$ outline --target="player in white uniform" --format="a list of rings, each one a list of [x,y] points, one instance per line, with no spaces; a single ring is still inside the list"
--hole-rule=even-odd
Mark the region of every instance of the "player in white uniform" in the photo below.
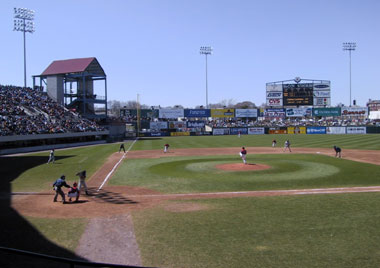
[[[89,195],[87,186],[85,181],[86,177],[86,170],[84,170],[82,171],[77,173],[76,175],[79,176],[79,180],[78,189],[80,193],[82,187],[84,187],[86,195]]]

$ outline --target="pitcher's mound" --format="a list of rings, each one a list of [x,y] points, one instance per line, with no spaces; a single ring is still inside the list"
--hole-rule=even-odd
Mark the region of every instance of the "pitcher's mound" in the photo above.
[[[270,166],[262,164],[254,164],[250,163],[246,164],[240,163],[231,163],[229,164],[220,164],[215,166],[216,168],[227,171],[246,171],[259,170],[263,170],[271,168]]]

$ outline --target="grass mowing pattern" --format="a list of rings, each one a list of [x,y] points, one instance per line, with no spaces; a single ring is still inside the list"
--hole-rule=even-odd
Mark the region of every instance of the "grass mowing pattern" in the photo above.
[[[207,210],[188,212],[170,212],[160,207],[133,213],[134,225],[143,260],[143,265],[159,267],[312,267],[377,267],[380,262],[380,212],[380,193],[375,193],[357,194],[324,195],[221,199],[183,201],[184,205],[191,203],[206,205]]]
[[[256,155],[248,157],[248,162],[266,164],[273,168],[265,170],[236,172],[217,170],[214,165],[225,163],[242,163],[238,157],[229,155],[225,156],[211,156],[173,157],[153,159],[127,159],[118,169],[110,181],[110,185],[125,185],[138,186],[153,189],[165,193],[217,192],[222,191],[238,191],[284,189],[322,188],[333,187],[366,186],[380,185],[380,166],[329,157],[324,155],[296,154],[286,154],[284,155]]]
[[[164,144],[169,142],[171,151],[177,148],[210,148],[233,147],[239,148],[243,146],[250,147],[268,147],[272,145],[272,140],[277,139],[277,146],[283,147],[286,139],[289,139],[292,147],[298,147],[331,148],[336,145],[342,148],[344,154],[344,149],[380,150],[380,135],[375,134],[357,135],[342,135],[296,134],[280,134],[276,135],[242,135],[240,139],[236,135],[220,136],[201,136],[179,137],[173,137],[151,138],[148,139],[140,138],[133,147],[132,150],[149,150],[156,149],[163,150]]]

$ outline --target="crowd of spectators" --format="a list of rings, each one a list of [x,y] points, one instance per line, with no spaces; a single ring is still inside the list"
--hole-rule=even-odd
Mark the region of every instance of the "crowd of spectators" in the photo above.
[[[19,135],[44,134],[59,133],[77,132],[100,131],[105,130],[94,122],[81,117],[81,116],[65,108],[48,97],[47,93],[40,90],[7,85],[0,85],[0,136]]]

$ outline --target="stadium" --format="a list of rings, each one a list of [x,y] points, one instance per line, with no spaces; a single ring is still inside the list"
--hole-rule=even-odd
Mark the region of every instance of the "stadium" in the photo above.
[[[366,106],[359,106],[354,102],[347,105],[333,105],[334,80],[296,78],[265,83],[260,90],[266,97],[262,106],[230,104],[212,107],[206,98],[206,106],[184,107],[180,105],[161,107],[160,100],[149,106],[136,101],[134,105],[113,107],[108,96],[115,89],[107,85],[112,78],[107,69],[107,60],[84,56],[76,58],[51,58],[49,64],[32,76],[33,86],[12,85],[0,80],[0,146],[1,182],[0,200],[2,217],[0,236],[0,267],[378,267],[380,260],[380,223],[378,209],[380,205],[380,123],[376,101],[370,100]]]

